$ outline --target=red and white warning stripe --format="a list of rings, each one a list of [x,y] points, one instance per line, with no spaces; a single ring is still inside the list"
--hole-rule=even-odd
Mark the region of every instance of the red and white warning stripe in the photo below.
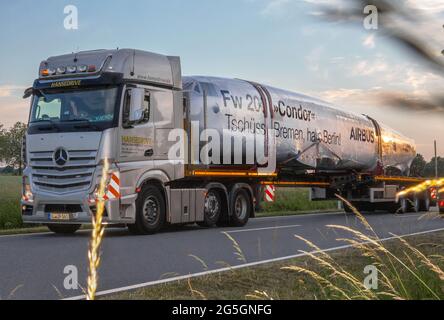
[[[120,198],[120,176],[119,172],[113,172],[111,176],[108,186],[107,186],[105,194],[102,199],[98,199],[100,202],[100,200],[105,201],[113,199],[117,199]]]
[[[432,187],[430,190],[431,199],[436,200],[438,197],[438,188],[436,187]]]
[[[274,185],[266,185],[265,188],[265,201],[268,202],[274,202],[275,198],[275,191],[276,189]]]

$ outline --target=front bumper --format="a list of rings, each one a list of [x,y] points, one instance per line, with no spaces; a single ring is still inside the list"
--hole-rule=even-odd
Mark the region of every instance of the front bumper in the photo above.
[[[22,212],[22,218],[24,223],[53,224],[87,224],[92,222],[92,217],[96,208],[96,204],[88,202],[88,196],[83,193],[77,193],[60,195],[42,194],[36,193],[32,202],[21,200]],[[135,222],[135,201],[138,195],[135,194],[121,198],[109,200],[105,202],[105,211],[103,221],[106,224],[131,224]],[[70,217],[69,220],[51,220],[51,213],[69,213]],[[59,209],[52,209],[58,207],[69,207],[69,210],[62,210],[62,212],[58,212]]]

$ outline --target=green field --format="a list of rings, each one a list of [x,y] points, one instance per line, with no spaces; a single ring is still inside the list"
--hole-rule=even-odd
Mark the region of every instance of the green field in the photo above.
[[[10,229],[23,227],[20,211],[21,178],[16,176],[0,176],[0,229]]]
[[[332,210],[337,209],[337,201],[309,201],[309,189],[303,188],[277,188],[275,195],[275,202],[270,203],[262,202],[263,211],[256,214],[259,216],[264,216],[288,214],[292,214],[302,212]]]
[[[303,212],[307,212],[321,210],[334,210],[337,206],[336,201],[310,202],[308,189],[286,188],[278,188],[276,192],[276,201],[273,203],[267,203],[263,202],[263,210],[256,215],[259,216],[266,216],[288,214],[295,214]],[[19,206],[21,187],[21,178],[16,176],[0,176],[0,230],[14,229],[23,227],[20,211],[20,204]]]

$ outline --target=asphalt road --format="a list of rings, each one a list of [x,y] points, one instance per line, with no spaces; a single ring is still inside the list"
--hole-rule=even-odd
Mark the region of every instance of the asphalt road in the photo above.
[[[130,236],[125,229],[108,229],[103,242],[102,263],[99,272],[100,279],[99,291],[116,289],[144,284],[162,279],[192,274],[245,264],[254,264],[265,260],[276,259],[300,254],[300,250],[309,250],[303,241],[296,239],[293,235],[299,235],[313,242],[323,249],[329,249],[345,245],[335,239],[343,237],[352,237],[347,233],[339,233],[325,225],[344,225],[360,230],[365,230],[354,214],[337,213],[251,219],[245,228],[222,228],[204,229],[196,227],[184,227],[172,229],[150,236]],[[0,236],[0,299],[55,299],[75,297],[83,294],[82,289],[72,290],[64,290],[64,268],[69,264],[77,267],[80,286],[85,288],[87,273],[87,251],[90,232],[83,231],[71,236],[63,236],[47,233],[30,235]],[[437,213],[396,215],[382,213],[366,214],[366,218],[381,238],[425,232],[433,230],[444,229],[444,219]],[[245,261],[238,256],[228,233],[239,244]]]

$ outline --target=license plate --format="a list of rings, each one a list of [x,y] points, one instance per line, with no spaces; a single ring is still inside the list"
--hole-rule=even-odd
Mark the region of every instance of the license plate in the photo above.
[[[50,213],[49,216],[49,220],[62,220],[64,221],[69,220],[71,219],[71,215],[68,213]]]

